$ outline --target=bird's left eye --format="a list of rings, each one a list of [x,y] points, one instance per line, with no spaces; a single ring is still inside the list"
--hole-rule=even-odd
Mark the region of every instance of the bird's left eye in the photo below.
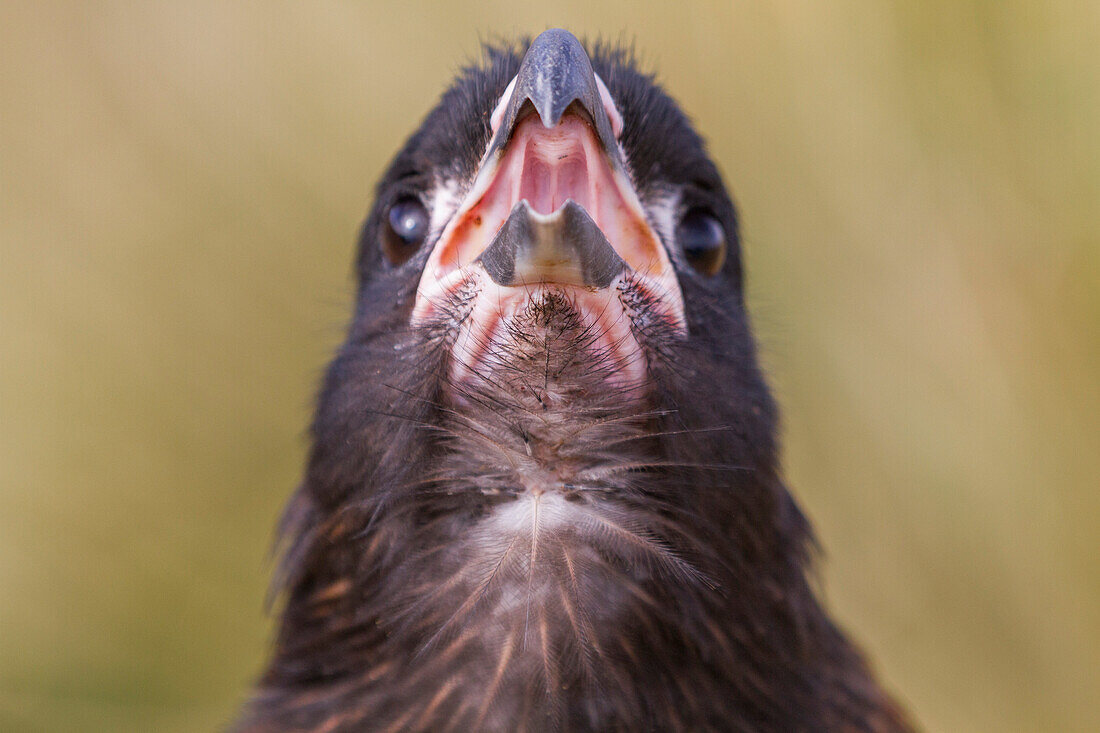
[[[687,260],[696,270],[705,275],[714,275],[720,270],[725,260],[727,245],[725,230],[720,222],[709,211],[699,208],[694,208],[687,211],[682,218],[676,230],[677,240]]]
[[[404,263],[417,251],[427,236],[430,222],[428,212],[419,199],[413,196],[406,196],[399,199],[392,205],[387,213],[383,238],[383,250],[392,264],[397,265]]]

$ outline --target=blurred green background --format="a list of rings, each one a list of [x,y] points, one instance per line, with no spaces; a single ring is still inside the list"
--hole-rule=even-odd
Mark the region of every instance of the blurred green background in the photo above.
[[[263,610],[272,528],[301,470],[312,392],[347,319],[354,238],[384,164],[482,39],[561,27],[632,41],[703,131],[743,210],[751,305],[773,384],[784,408],[787,472],[826,549],[821,574],[828,602],[925,727],[941,731],[1100,731],[1100,25],[1097,2],[804,2],[641,5],[585,2],[353,3],[5,3],[0,16],[0,731],[196,731],[216,729],[232,718],[262,660],[272,630]]]

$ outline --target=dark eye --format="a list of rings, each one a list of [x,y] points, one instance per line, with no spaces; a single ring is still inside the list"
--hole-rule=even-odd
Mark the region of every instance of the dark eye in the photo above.
[[[696,270],[705,275],[714,275],[720,270],[725,259],[727,245],[725,232],[720,222],[706,210],[697,208],[688,210],[680,221],[676,234],[677,240],[687,260]]]
[[[399,199],[392,205],[387,213],[383,238],[383,249],[388,259],[395,265],[403,264],[417,251],[427,236],[430,222],[428,212],[418,198],[411,196],[406,196]]]

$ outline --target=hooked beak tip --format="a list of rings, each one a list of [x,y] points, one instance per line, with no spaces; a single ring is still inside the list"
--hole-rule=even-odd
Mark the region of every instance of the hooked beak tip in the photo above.
[[[550,29],[540,34],[531,44],[523,58],[517,75],[509,85],[491,119],[494,135],[488,152],[500,156],[529,106],[538,116],[546,129],[555,128],[572,105],[576,105],[596,130],[598,140],[617,168],[621,165],[617,140],[622,128],[622,119],[615,107],[607,88],[595,73],[590,59],[582,44],[574,35],[563,29]]]

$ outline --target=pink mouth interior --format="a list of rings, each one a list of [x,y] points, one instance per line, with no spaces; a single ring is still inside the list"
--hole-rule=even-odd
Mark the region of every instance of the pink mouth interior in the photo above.
[[[572,199],[588,210],[597,197],[595,176],[590,177],[587,164],[587,157],[582,134],[570,134],[569,128],[584,124],[576,118],[568,118],[561,126],[540,134],[536,125],[535,134],[527,134],[522,157],[516,153],[509,162],[513,168],[518,167],[520,171],[518,177],[510,170],[510,176],[518,180],[518,199],[526,199],[534,211],[541,214],[551,214],[563,205],[567,199]]]
[[[660,272],[667,264],[658,241],[647,224],[636,200],[629,202],[622,192],[630,183],[617,180],[588,122],[578,115],[567,114],[556,127],[547,129],[536,114],[531,114],[518,125],[489,186],[476,204],[460,214],[444,234],[428,267],[435,265],[437,278],[469,264],[484,251],[517,202],[525,199],[536,213],[547,215],[557,211],[570,199],[585,208],[623,260],[634,270],[649,273]]]

